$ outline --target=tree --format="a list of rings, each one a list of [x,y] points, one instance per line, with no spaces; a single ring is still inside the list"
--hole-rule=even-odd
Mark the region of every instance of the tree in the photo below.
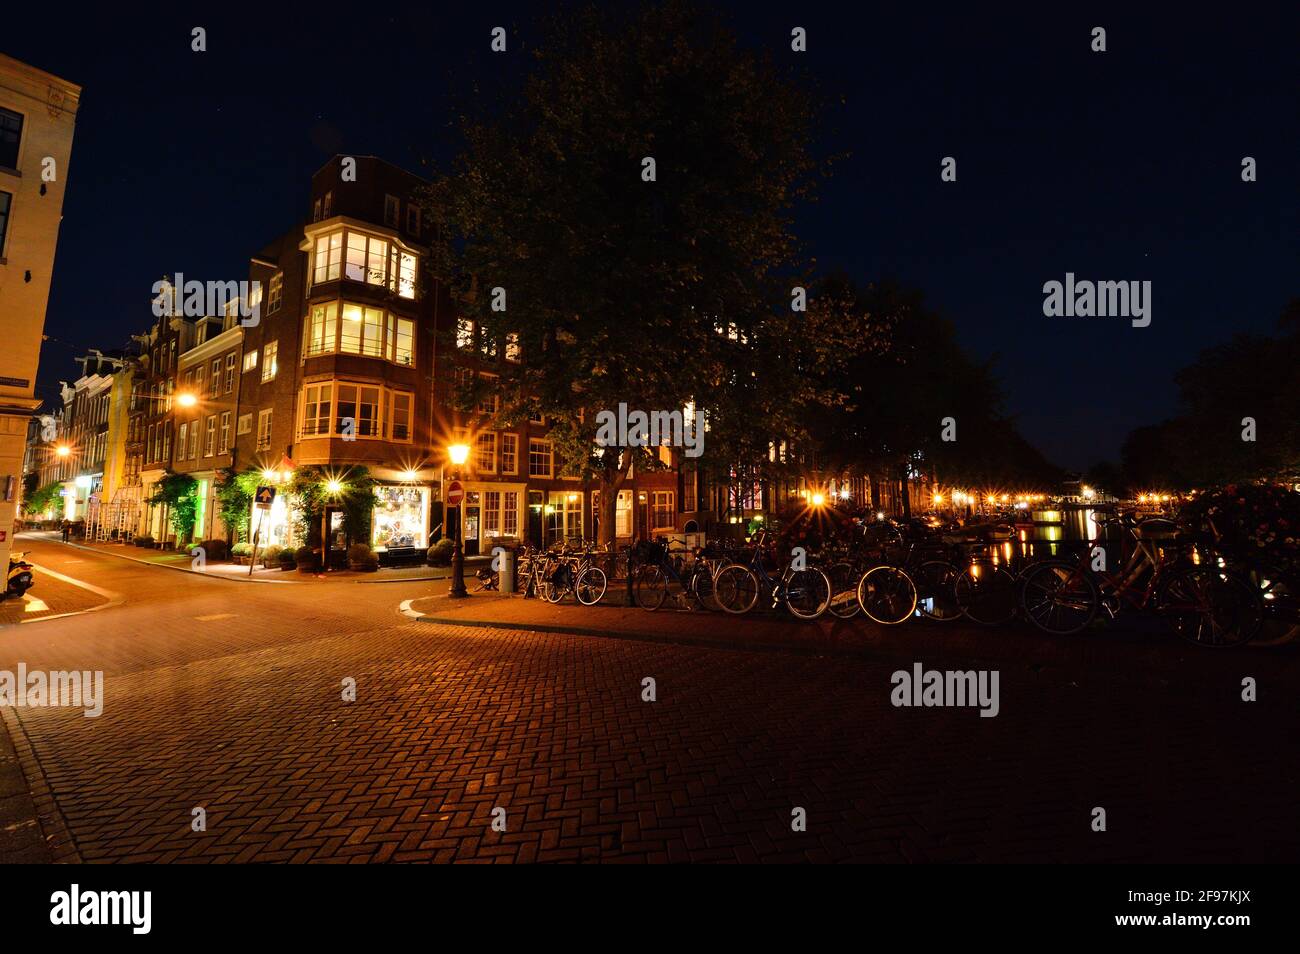
[[[198,504],[197,479],[190,475],[168,471],[158,482],[154,493],[146,502],[156,505],[165,505],[168,509],[168,518],[178,543],[182,545],[188,542],[194,531]]]
[[[490,119],[461,119],[466,148],[449,173],[436,179],[427,195],[427,213],[440,227],[434,269],[450,279],[465,316],[472,319],[489,350],[510,339],[524,360],[495,362],[504,424],[541,413],[549,421],[564,472],[593,479],[600,490],[601,542],[613,540],[616,495],[633,466],[657,467],[654,448],[596,445],[597,414],[604,410],[679,411],[691,403],[708,417],[705,452],[714,466],[765,458],[771,436],[800,434],[805,404],[816,397],[812,381],[797,372],[815,365],[826,344],[792,308],[794,286],[805,285],[790,216],[810,196],[819,167],[808,146],[816,112],[810,96],[766,60],[744,51],[716,18],[679,1],[624,15],[588,10],[554,20],[518,97]]]
[[[24,501],[24,509],[27,514],[35,516],[45,512],[59,496],[62,485],[58,482],[53,482],[25,494]],[[35,477],[35,474],[29,474],[28,477]]]

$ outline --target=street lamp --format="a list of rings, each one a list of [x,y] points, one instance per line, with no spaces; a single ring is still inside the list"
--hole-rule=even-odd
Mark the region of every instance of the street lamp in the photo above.
[[[198,399],[193,393],[187,392],[182,392],[177,395],[176,400],[177,406],[188,408],[193,407],[198,403]]]
[[[56,447],[55,452],[58,457],[63,458],[70,456],[71,452],[71,448],[65,444],[61,444]]]
[[[469,596],[464,581],[464,558],[462,540],[463,533],[462,520],[459,516],[456,522],[456,535],[454,541],[452,564],[452,580],[448,595],[452,598],[463,598]],[[469,447],[464,444],[454,444],[447,447],[449,459],[456,469],[455,479],[460,479],[460,469],[468,459]]]

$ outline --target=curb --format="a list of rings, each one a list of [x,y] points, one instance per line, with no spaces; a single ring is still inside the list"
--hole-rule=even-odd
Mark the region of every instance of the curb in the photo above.
[[[428,615],[409,608],[410,600],[403,602],[400,612],[418,622],[430,624],[604,638],[675,645],[682,645],[727,651],[756,652],[771,652],[811,656],[839,655],[868,656],[880,655],[879,651],[870,647],[841,647],[811,646],[806,643],[786,642],[755,643],[750,641],[722,642],[716,640],[635,630],[612,630],[593,627],[466,619]]]
[[[7,706],[0,706],[0,729],[6,730],[27,784],[41,833],[52,863],[81,863],[82,859],[74,839],[56,802],[41,765],[16,713]]]
[[[212,579],[238,583],[286,584],[301,582],[293,580],[270,580],[251,578],[244,578],[195,570],[185,567],[145,560],[124,554],[71,542],[53,541],[63,545],[90,552],[137,563],[143,565],[177,571]]]

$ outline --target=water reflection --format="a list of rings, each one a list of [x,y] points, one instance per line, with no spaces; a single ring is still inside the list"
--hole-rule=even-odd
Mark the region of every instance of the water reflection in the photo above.
[[[1026,510],[1016,525],[1017,532],[1015,542],[1002,545],[1002,557],[1012,563],[1074,553],[1083,546],[1096,541],[1117,542],[1119,528],[1098,522],[1095,508],[1061,507],[1054,509]]]

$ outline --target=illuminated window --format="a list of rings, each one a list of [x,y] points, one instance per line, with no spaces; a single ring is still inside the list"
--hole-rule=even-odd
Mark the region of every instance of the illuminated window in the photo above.
[[[217,417],[216,415],[207,416],[204,443],[204,456],[209,457],[213,456],[215,452]]]
[[[218,453],[223,454],[228,452],[230,444],[230,421],[231,415],[228,411],[222,413],[220,417],[219,440],[219,448]]]
[[[189,455],[190,459],[198,459],[199,453],[200,427],[200,422],[196,419],[190,423],[190,444]]]
[[[390,407],[391,411],[390,434],[392,441],[409,441],[411,437],[410,430],[411,408],[412,395],[407,392],[390,392]]]
[[[317,284],[340,279],[341,270],[344,232],[338,231],[316,238],[313,279],[313,283]]]
[[[278,341],[272,341],[264,346],[263,350],[261,380],[263,382],[269,381],[275,378],[278,367],[277,359],[278,347]]]
[[[518,459],[518,435],[513,433],[506,433],[501,435],[501,474],[506,475],[515,475],[517,471]]]
[[[332,383],[317,385],[309,385],[304,388],[302,431],[303,437],[328,435],[330,429],[332,396]]]
[[[270,449],[271,443],[272,409],[261,409],[258,415],[258,422],[256,448],[258,451]]]
[[[248,372],[257,368],[259,353],[257,350],[252,350],[244,354],[243,365],[243,371]]]
[[[268,305],[267,310],[268,314],[275,313],[281,307],[283,292],[283,271],[278,271],[271,277],[268,298]]]
[[[391,314],[388,317],[388,324],[386,346],[386,356],[388,360],[400,365],[411,366],[413,362],[414,323],[411,319],[401,318]]]
[[[532,439],[529,443],[529,476],[550,478],[552,474],[552,462],[551,443],[547,441]]]
[[[337,301],[314,306],[308,315],[304,353],[306,357],[335,351],[337,347]]]
[[[227,394],[231,393],[234,387],[236,364],[236,355],[233,351],[226,356],[225,363],[225,384],[224,389]]]
[[[211,397],[215,397],[220,394],[222,385],[222,361],[219,357],[212,360],[211,369],[209,393]]]
[[[518,333],[512,332],[507,334],[506,339],[505,357],[509,361],[518,363],[521,359],[521,350]]]
[[[182,423],[179,428],[177,459],[184,460],[186,456],[187,441],[188,433],[188,423]]]
[[[476,440],[476,452],[475,469],[483,473],[494,473],[496,469],[496,439],[497,435],[493,432],[484,432],[479,434]]]
[[[354,421],[349,431],[357,437],[380,437],[379,415],[380,387],[340,383],[337,387],[337,408],[335,434],[349,434],[347,419]]]
[[[465,318],[457,318],[456,347],[460,349],[467,349],[472,348],[474,344],[475,334],[474,322]]]
[[[651,494],[651,530],[674,529],[674,493],[670,491],[656,491]]]
[[[379,357],[383,355],[383,344],[382,337],[384,312],[379,309],[344,303],[340,328],[339,350],[344,353],[360,354],[366,356]]]

